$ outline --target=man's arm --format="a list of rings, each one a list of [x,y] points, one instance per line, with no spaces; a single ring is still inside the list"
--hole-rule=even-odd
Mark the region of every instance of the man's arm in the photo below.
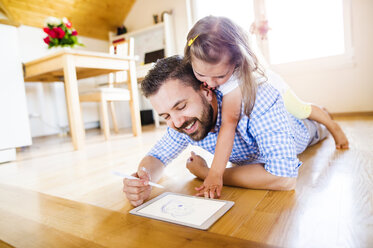
[[[165,165],[158,159],[151,156],[147,156],[143,158],[138,167],[137,173],[134,173],[133,176],[140,178],[140,180],[130,179],[123,179],[123,191],[126,195],[127,198],[133,206],[138,206],[142,204],[145,200],[149,198],[151,191],[151,186],[147,184],[149,181],[156,182],[161,178]]]
[[[237,166],[231,167],[226,169],[224,173],[223,179],[224,185],[238,186],[240,187],[256,189],[279,190],[291,190],[295,189],[296,183],[296,178],[290,177],[282,177],[273,175],[264,169],[263,164],[249,164],[251,165]]]
[[[171,161],[176,157],[186,148],[188,144],[187,140],[183,136],[183,135],[175,131],[170,128],[168,128],[165,134],[142,160],[139,165],[137,172],[132,175],[138,177],[142,180],[135,180],[123,179],[123,190],[132,205],[137,206],[143,203],[150,196],[151,188],[148,184],[149,181],[156,182],[160,179],[164,169],[165,165]],[[145,170],[141,169],[145,167]]]
[[[241,166],[237,165],[233,167],[226,168],[223,175],[223,184],[226,185],[255,189],[278,190],[294,190],[296,183],[296,178],[290,177],[284,177],[276,176],[272,174],[265,170],[263,164],[249,164]],[[189,170],[200,179],[204,180],[207,176],[209,169],[205,160],[200,156],[192,152],[191,156],[188,160],[186,165]],[[205,194],[200,192],[196,196],[202,196]]]
[[[150,177],[149,180],[153,182],[158,182],[160,179],[163,173],[163,169],[165,168],[165,165],[158,159],[152,156],[145,156],[140,163],[138,167],[137,174],[138,174],[144,171],[143,168],[142,170],[143,167]]]

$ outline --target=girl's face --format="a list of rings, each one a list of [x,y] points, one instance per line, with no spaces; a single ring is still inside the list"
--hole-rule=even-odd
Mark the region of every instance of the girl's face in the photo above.
[[[206,83],[209,88],[214,88],[219,86],[225,83],[230,78],[234,71],[235,66],[229,63],[229,56],[223,54],[221,61],[216,64],[211,64],[203,61],[196,58],[192,57],[192,65],[194,73],[197,79],[204,83]]]

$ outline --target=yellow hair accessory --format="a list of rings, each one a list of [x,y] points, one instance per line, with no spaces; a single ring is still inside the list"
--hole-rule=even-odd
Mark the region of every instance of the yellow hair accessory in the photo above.
[[[200,34],[196,35],[193,39],[189,40],[188,45],[190,47],[198,36],[200,36],[198,35]]]

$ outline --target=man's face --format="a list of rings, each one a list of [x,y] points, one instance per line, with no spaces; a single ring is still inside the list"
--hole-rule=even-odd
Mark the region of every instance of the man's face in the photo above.
[[[214,114],[213,109],[210,103],[212,99],[212,92],[207,89],[203,89],[196,91],[191,87],[183,85],[177,80],[169,80],[164,83],[156,94],[149,97],[150,101],[157,113],[167,121],[168,126],[180,132],[188,135],[193,140],[198,141],[204,138],[212,128],[214,124]]]

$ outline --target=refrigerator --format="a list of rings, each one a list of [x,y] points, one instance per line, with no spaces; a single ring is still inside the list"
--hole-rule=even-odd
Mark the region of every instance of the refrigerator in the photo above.
[[[23,71],[20,56],[18,34],[17,28],[13,26],[0,24],[0,163],[16,160],[16,148],[32,145],[29,120],[26,102],[25,86],[23,78]]]

